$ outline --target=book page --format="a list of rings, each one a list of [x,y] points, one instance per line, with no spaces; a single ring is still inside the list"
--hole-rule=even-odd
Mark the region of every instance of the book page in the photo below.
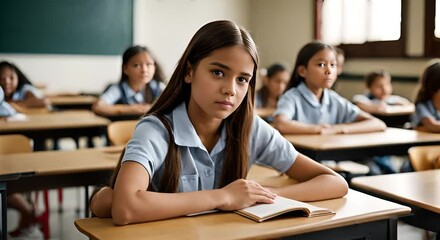
[[[259,204],[246,208],[236,211],[237,213],[250,218],[256,221],[263,221],[270,218],[280,215],[284,213],[298,210],[303,211],[304,215],[311,217],[334,213],[330,210],[325,208],[321,208],[302,202],[290,199],[285,198],[278,196],[272,204]]]

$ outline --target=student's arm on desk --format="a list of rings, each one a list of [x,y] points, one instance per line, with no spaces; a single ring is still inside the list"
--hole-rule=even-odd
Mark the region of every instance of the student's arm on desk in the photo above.
[[[281,114],[275,116],[274,121],[274,127],[278,130],[283,134],[320,134],[323,129],[330,128],[330,125],[326,124],[319,124],[321,125],[311,124],[305,123],[293,120],[289,120],[285,115]]]
[[[355,122],[346,124],[338,124],[334,125],[322,124],[311,124],[303,123],[298,121],[288,120],[285,116],[281,114],[276,116],[274,122],[275,127],[283,134],[324,134],[322,135],[341,134],[358,133],[369,132],[384,131],[386,128],[386,124],[380,120],[376,118],[365,112],[361,112]]]
[[[333,125],[332,128],[338,133],[348,134],[357,133],[363,133],[383,131],[386,130],[387,127],[385,123],[379,119],[374,117],[371,115],[367,113],[362,111],[358,116],[355,122],[350,123]],[[323,134],[327,134],[324,132],[320,133]]]
[[[290,177],[300,182],[298,183],[283,187],[278,188],[266,187],[278,195],[300,201],[316,201],[344,197],[348,191],[348,183],[340,175],[330,169],[319,163],[302,154],[299,154],[294,163],[286,173]]]
[[[113,191],[108,188],[102,193],[107,194],[112,193],[112,204],[107,203],[101,204],[100,200],[104,195],[94,198],[91,204],[91,208],[99,208],[94,213],[100,213],[109,214],[108,205],[111,205],[111,215],[115,224],[120,225],[166,219],[214,209],[229,211],[235,210],[250,206],[256,203],[272,203],[276,195],[263,187],[254,181],[239,179],[220,189],[179,193],[163,193],[147,191],[149,183],[149,174],[141,164],[129,161],[123,163],[117,177],[116,183]]]
[[[430,117],[425,117],[421,119],[422,126],[416,127],[416,130],[421,131],[436,133],[440,133],[440,121],[436,121],[436,120]]]
[[[134,104],[130,105],[122,104],[116,104],[114,105],[108,104],[102,100],[98,100],[92,107],[93,111],[98,114],[104,116],[130,115],[142,115],[144,114],[150,109],[151,105],[147,104]]]

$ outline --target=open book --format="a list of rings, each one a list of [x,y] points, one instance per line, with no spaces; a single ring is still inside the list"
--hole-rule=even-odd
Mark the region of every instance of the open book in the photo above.
[[[237,213],[258,222],[262,222],[269,219],[286,213],[299,211],[303,215],[309,217],[324,216],[322,215],[335,214],[331,209],[317,207],[306,203],[290,199],[285,198],[278,196],[272,204],[260,204],[254,205],[240,210],[234,211]]]

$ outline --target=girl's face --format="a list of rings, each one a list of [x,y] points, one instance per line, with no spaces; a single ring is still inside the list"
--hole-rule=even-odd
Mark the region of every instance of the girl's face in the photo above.
[[[123,71],[128,77],[129,83],[136,84],[146,84],[151,81],[154,75],[155,71],[155,64],[154,60],[148,53],[144,52],[140,52],[130,58],[128,62],[123,66]]]
[[[266,85],[271,95],[277,97],[281,95],[284,91],[290,79],[290,74],[286,71],[279,71],[270,78],[267,78],[267,80]]]
[[[388,77],[377,77],[373,82],[370,87],[369,90],[372,95],[376,98],[380,100],[386,100],[391,94],[393,89],[392,88],[391,79]]]
[[[12,69],[8,67],[3,67],[5,68],[0,69],[0,84],[4,91],[5,95],[5,96],[9,97],[16,91],[18,84],[18,77],[15,71]]]
[[[191,84],[191,93],[188,108],[188,113],[192,120],[196,118],[201,118],[208,121],[214,119],[222,120],[226,118],[237,109],[242,102],[248,91],[249,83],[253,75],[254,65],[253,59],[246,49],[241,46],[233,46],[214,50],[210,55],[203,59],[195,66],[189,66],[188,71],[185,77],[185,82]]]
[[[337,77],[337,65],[335,53],[331,49],[325,48],[318,52],[308,61],[307,66],[298,66],[298,74],[305,79],[305,84],[315,93],[325,88],[331,88],[335,81]]]

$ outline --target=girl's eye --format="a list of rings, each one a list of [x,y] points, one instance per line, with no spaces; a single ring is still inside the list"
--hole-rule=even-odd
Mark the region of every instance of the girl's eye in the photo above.
[[[153,67],[154,65],[154,63],[147,63],[146,66],[149,67]]]
[[[239,77],[237,80],[241,83],[248,83],[250,80],[244,77]]]
[[[332,64],[330,65],[332,68],[336,68],[337,66],[337,64]]]
[[[325,64],[323,63],[319,63],[318,66],[321,67],[325,67]]]
[[[213,70],[212,72],[215,76],[220,77],[224,77],[224,73],[222,71],[218,70]]]
[[[140,66],[140,64],[135,64],[133,65],[135,68],[139,68]]]

